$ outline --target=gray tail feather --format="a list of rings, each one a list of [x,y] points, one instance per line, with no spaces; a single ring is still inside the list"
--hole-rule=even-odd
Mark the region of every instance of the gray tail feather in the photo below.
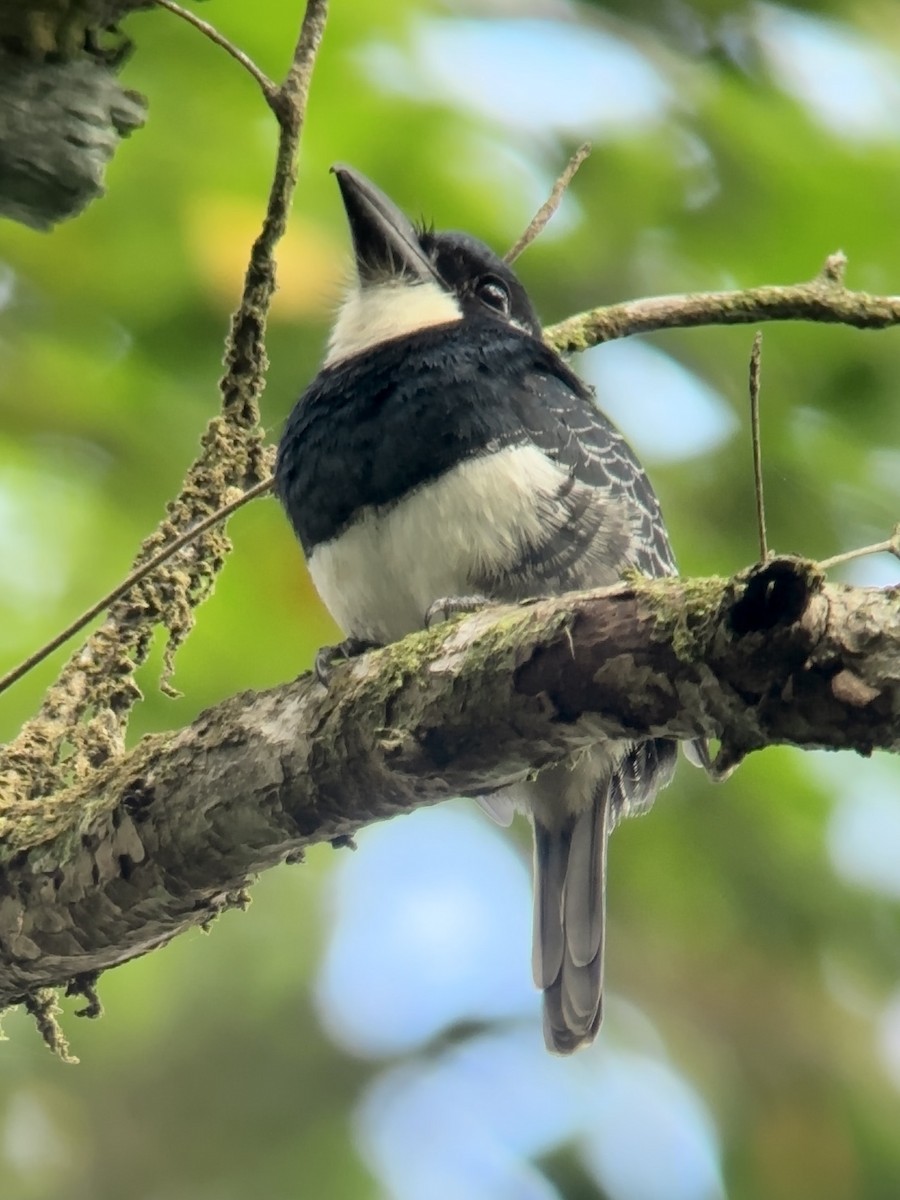
[[[535,984],[544,991],[544,1035],[548,1050],[566,1055],[594,1040],[601,1022],[606,903],[605,892],[608,836],[621,814],[646,812],[659,788],[668,784],[674,771],[677,743],[657,738],[633,747],[612,775],[598,784],[590,804],[560,825],[547,826],[535,815],[535,891],[533,969]]]
[[[601,1021],[605,914],[606,847],[610,822],[610,782],[598,789],[591,804],[560,828],[551,829],[535,820],[535,918],[533,963],[535,982],[544,992],[544,1032],[547,1048],[559,1054],[567,1054],[594,1039]]]

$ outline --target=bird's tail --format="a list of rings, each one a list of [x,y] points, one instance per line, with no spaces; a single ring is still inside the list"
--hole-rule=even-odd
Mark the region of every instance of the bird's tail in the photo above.
[[[676,762],[677,742],[654,738],[632,747],[614,767],[594,774],[592,787],[582,790],[582,805],[559,821],[560,803],[532,807],[535,836],[535,881],[533,967],[535,983],[544,992],[544,1032],[547,1048],[559,1054],[568,1054],[594,1039],[601,1023],[606,901],[607,842],[610,833],[620,817],[647,812],[658,790],[671,780]],[[560,783],[558,772],[552,782]],[[590,772],[590,759],[584,764]]]
[[[598,788],[590,805],[560,826],[549,828],[535,815],[535,879],[533,968],[535,983],[544,992],[544,1035],[548,1050],[567,1055],[595,1038],[602,1016],[603,955],[605,928],[605,883],[608,833],[610,829],[610,788],[608,783]]]

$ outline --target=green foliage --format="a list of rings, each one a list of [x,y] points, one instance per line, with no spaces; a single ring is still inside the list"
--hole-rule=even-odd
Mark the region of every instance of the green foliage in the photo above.
[[[478,113],[486,77],[483,60],[452,64],[474,98],[466,103],[419,69],[427,31],[515,18],[515,5],[438,6],[423,0],[336,0],[312,91],[293,223],[282,250],[263,418],[273,435],[316,366],[342,270],[346,234],[329,163],[345,159],[370,175],[410,211],[481,235],[502,250],[513,242],[574,145],[589,136],[596,145],[556,220],[517,265],[547,321],[628,296],[806,280],[836,248],[849,254],[848,285],[878,292],[900,291],[900,149],[896,130],[838,132],[798,97],[804,69],[779,75],[759,36],[764,16],[792,11],[852,28],[864,47],[891,57],[894,101],[900,84],[900,29],[891,3],[805,0],[786,10],[731,3],[586,3],[571,12],[582,37],[605,31],[647,56],[672,97],[651,121],[542,128]],[[276,132],[260,98],[238,66],[169,14],[152,10],[125,23],[138,48],[122,79],[150,97],[150,120],[111,164],[108,197],[50,236],[7,225],[0,230],[0,362],[0,654],[13,664],[119,579],[178,484],[216,402],[222,343],[269,181]],[[835,813],[856,797],[900,795],[895,767],[779,750],[756,756],[718,790],[685,767],[649,817],[618,830],[612,843],[609,987],[652,1020],[672,1062],[703,1098],[717,1127],[727,1195],[795,1200],[896,1195],[900,1182],[900,1104],[880,1031],[900,977],[900,867],[891,890],[851,881],[834,868]],[[394,1062],[355,1056],[323,1031],[311,992],[330,933],[334,851],[261,879],[251,908],[102,978],[103,1021],[77,1022],[66,1000],[65,1030],[82,1066],[67,1069],[48,1055],[21,1012],[7,1017],[0,1060],[0,1194],[12,1200],[154,1200],[398,1196],[362,1162],[353,1116],[368,1084]],[[772,547],[818,557],[885,537],[900,514],[900,334],[784,324],[765,331],[761,427]],[[236,549],[177,664],[178,701],[158,693],[159,655],[143,670],[134,734],[178,726],[232,691],[276,683],[309,667],[314,650],[337,634],[315,597],[290,532],[272,500],[263,500],[231,521]],[[684,572],[723,574],[754,560],[756,549],[745,379],[753,329],[675,331],[646,339],[712,389],[735,429],[701,454],[665,455],[647,426],[616,416],[652,468]],[[297,2],[217,0],[201,10],[276,78],[283,70],[301,17]],[[0,738],[14,734],[65,657],[63,652],[0,699]],[[601,1195],[571,1149],[547,1145],[547,1196]],[[869,564],[854,578],[897,579],[889,564]],[[619,83],[599,76],[587,82],[598,95]]]

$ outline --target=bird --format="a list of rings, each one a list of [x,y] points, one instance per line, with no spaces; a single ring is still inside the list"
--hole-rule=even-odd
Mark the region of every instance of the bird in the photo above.
[[[286,420],[277,451],[274,487],[302,548],[314,586],[346,638],[317,656],[317,674],[326,683],[337,660],[402,638],[440,616],[489,602],[514,602],[614,583],[633,570],[655,578],[675,573],[675,563],[656,495],[632,448],[601,410],[593,392],[542,338],[541,322],[522,283],[507,262],[473,235],[414,224],[369,178],[347,164],[333,166],[353,242],[354,269],[329,336],[324,362]],[[565,1056],[595,1040],[602,1018],[608,836],[622,817],[644,813],[675,773],[677,741],[658,737],[640,741],[608,740],[484,800],[486,809],[503,824],[524,810],[534,828],[533,977],[543,996],[543,1031],[548,1050]]]

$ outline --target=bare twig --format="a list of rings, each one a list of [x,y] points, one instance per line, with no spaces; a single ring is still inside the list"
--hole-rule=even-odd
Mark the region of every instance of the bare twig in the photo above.
[[[852,560],[878,553],[889,553],[900,560],[900,523],[894,527],[891,537],[881,542],[838,554],[822,561],[818,564],[821,569],[826,570]]]
[[[561,353],[582,351],[600,343],[636,334],[664,329],[783,320],[799,320],[850,325],[859,328],[879,329],[900,324],[900,296],[877,296],[845,289],[834,274],[834,264],[839,256],[831,255],[820,275],[810,282],[787,286],[768,286],[743,290],[675,295],[636,300],[599,308],[572,317],[544,330],[545,340]]]
[[[548,198],[538,210],[521,236],[503,258],[505,262],[512,263],[539,235],[557,210],[564,194],[579,168],[591,152],[591,144],[586,142],[582,144],[571,158],[564,170],[556,181]]]
[[[306,110],[313,69],[324,32],[328,6],[327,0],[308,0],[303,22],[298,40],[287,75],[279,91],[283,104],[290,104],[292,111],[292,119],[296,125],[298,133]]]
[[[769,556],[767,542],[761,454],[760,425],[759,404],[762,334],[760,330],[755,336],[751,352],[749,376],[751,431],[755,495],[760,549],[760,561],[765,562]]]
[[[215,27],[192,12],[171,0],[155,0],[157,5],[168,10],[194,27],[213,43],[223,49],[233,58],[243,66],[259,85],[267,102],[271,103],[273,97],[277,91],[277,86],[256,64],[248,55],[217,30]]]
[[[836,285],[843,286],[848,259],[842,250],[838,250],[828,256],[819,273],[818,279],[827,286]]]
[[[313,66],[324,30],[328,0],[309,0],[290,67],[284,82],[268,99],[279,124],[279,135],[274,176],[262,229],[252,247],[240,305],[234,317],[225,352],[225,374],[220,383],[225,411],[237,415],[239,420],[254,420],[259,398],[263,390],[268,363],[265,352],[265,321],[274,291],[276,268],[274,250],[284,233],[297,177],[297,155]]]
[[[93,604],[48,642],[30,655],[17,666],[0,677],[0,693],[5,691],[92,621],[96,617],[165,562],[217,523],[225,519],[251,500],[268,492],[272,485],[272,479],[266,479],[249,489],[233,501],[217,510],[178,537],[132,572],[116,587]]]

